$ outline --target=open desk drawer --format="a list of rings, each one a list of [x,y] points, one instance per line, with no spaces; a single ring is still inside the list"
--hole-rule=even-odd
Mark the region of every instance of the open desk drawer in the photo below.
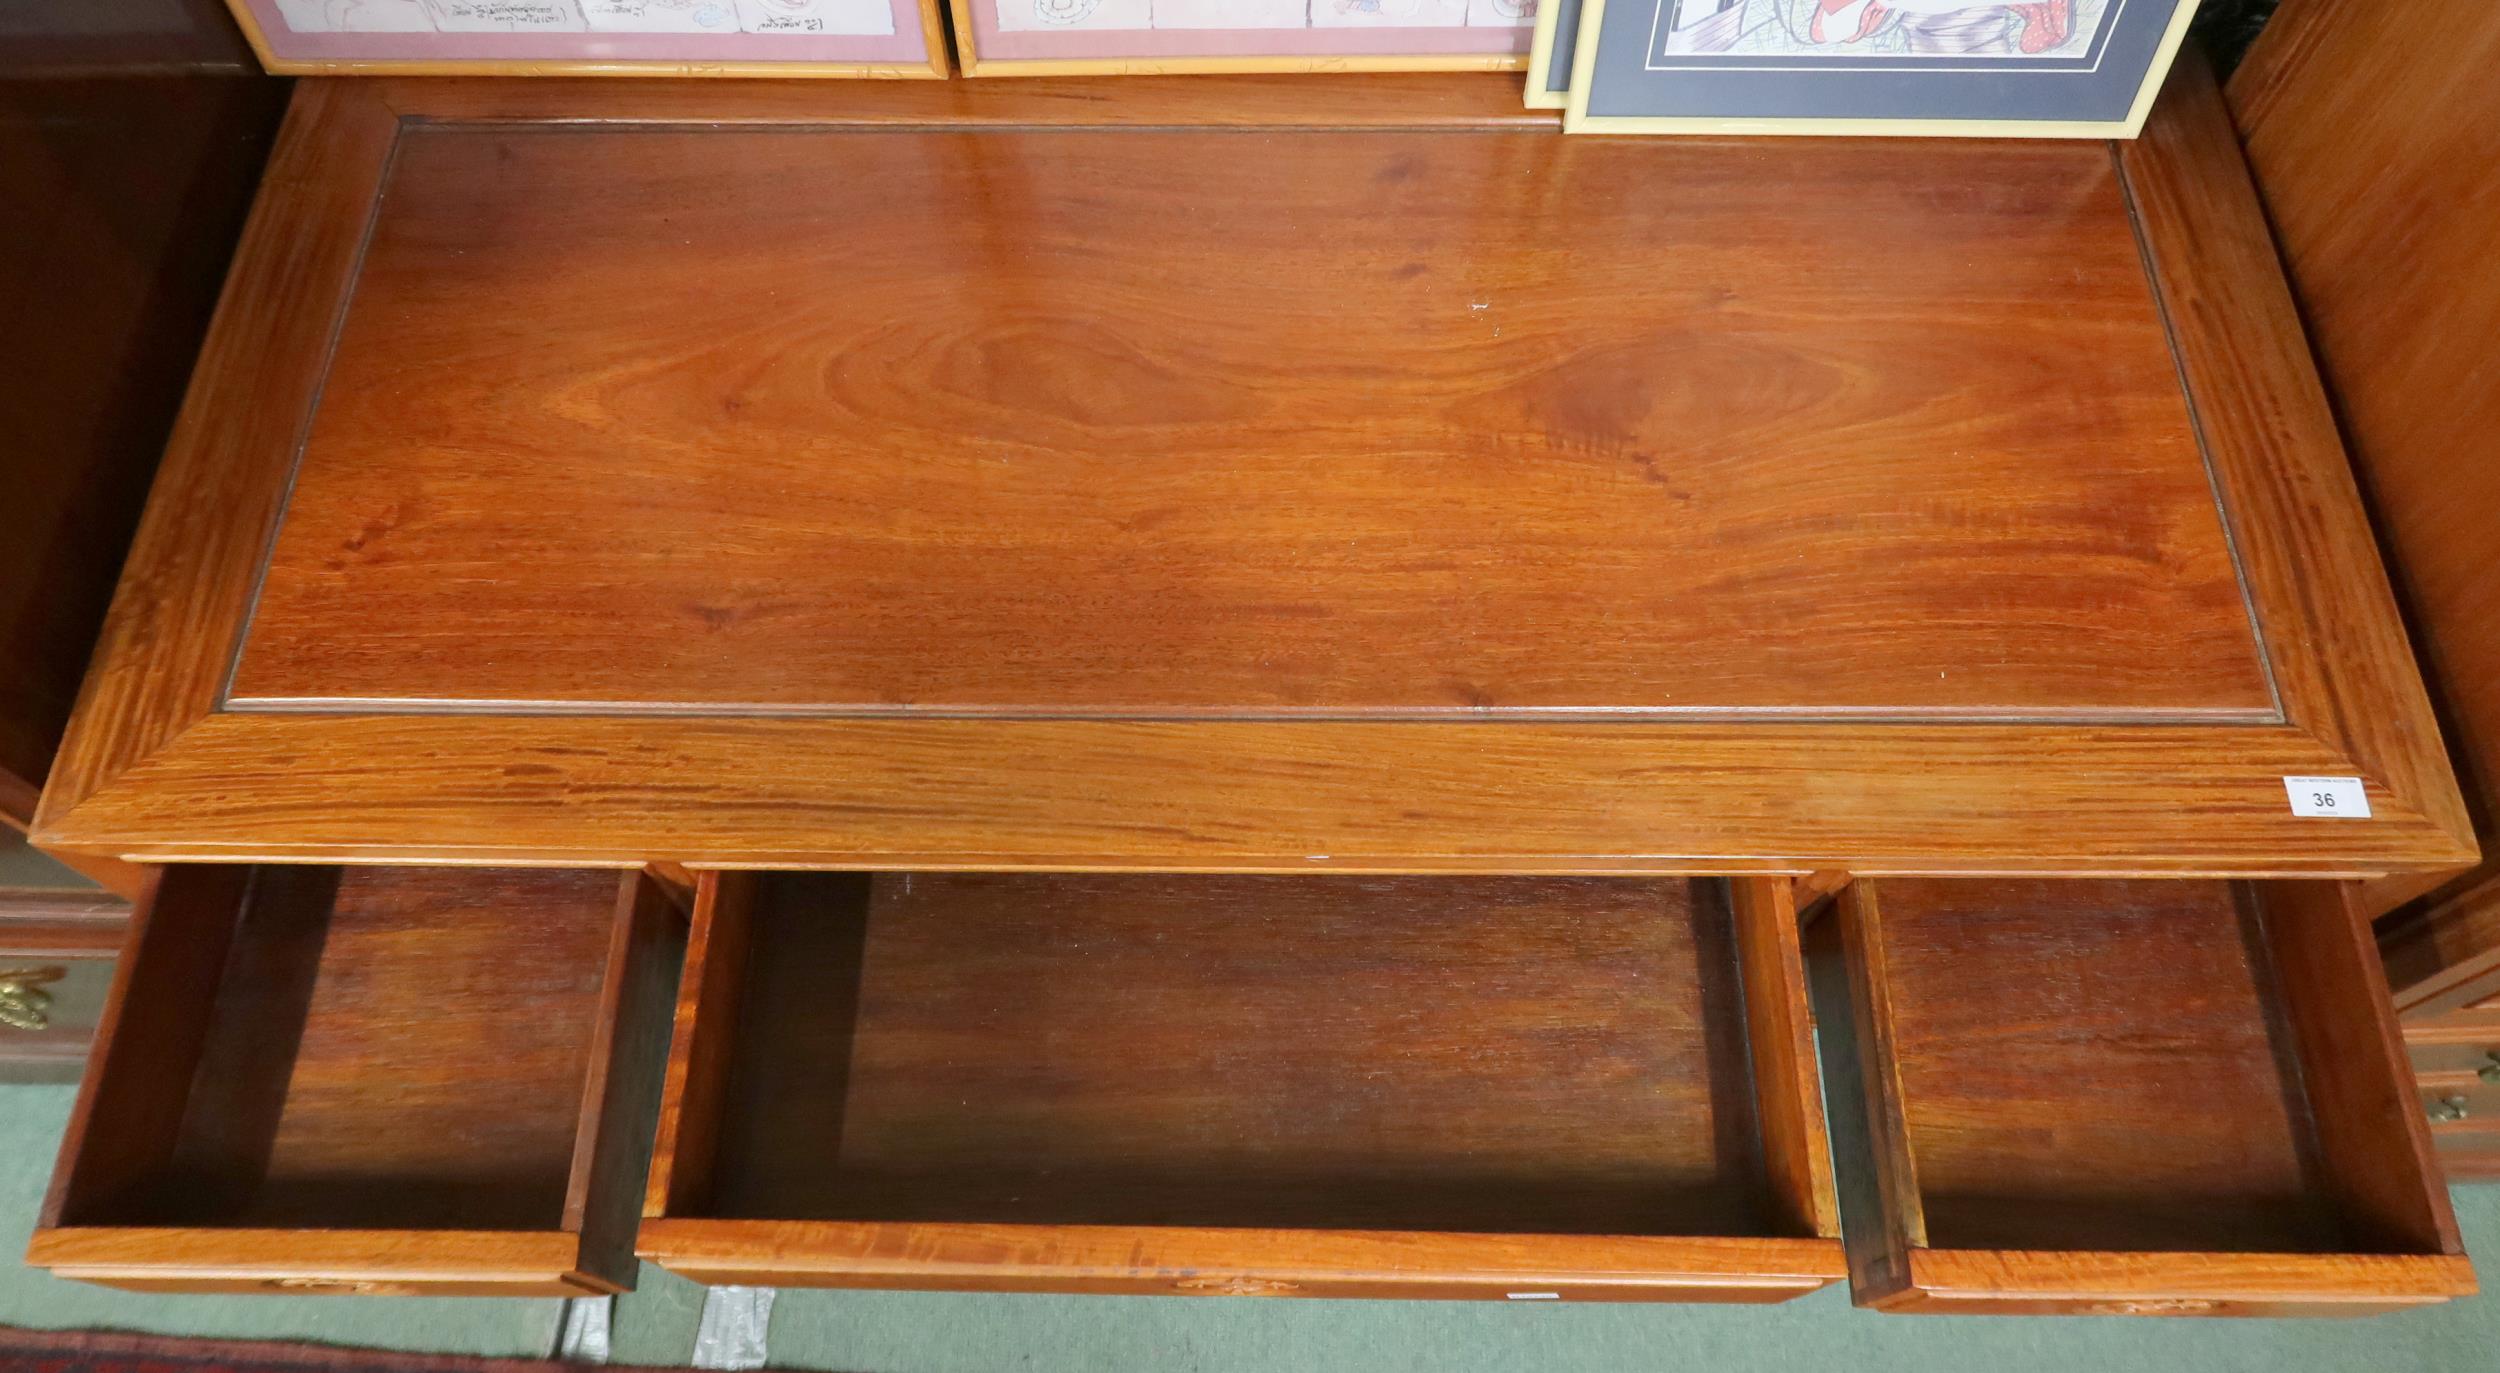
[[[700,1281],[778,1285],[1342,1296],[1779,1300],[1827,1285],[1843,1273],[1793,914],[1784,883],[1613,879],[918,875],[705,875],[699,893],[640,1245],[643,1256]]]
[[[684,922],[664,894],[639,874],[592,870],[183,866],[161,870],[139,907],[29,1260],[66,1276],[148,1290],[274,1290],[568,1295],[630,1287],[634,1215]]]
[[[1856,882],[1811,934],[1835,1084],[1833,1135],[1844,1183],[1852,1288],[1859,1304],[1890,1310],[2284,1315],[2359,1311],[2439,1301],[2474,1290],[2412,1088],[2367,926],[2336,885],[2320,883],[1885,880]]]

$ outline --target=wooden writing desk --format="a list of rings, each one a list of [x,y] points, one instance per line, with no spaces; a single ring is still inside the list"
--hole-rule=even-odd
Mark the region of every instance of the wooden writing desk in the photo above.
[[[2437,1301],[2469,1286],[2350,890],[2324,883],[1887,883],[1882,874],[2355,877],[2469,862],[2467,828],[2265,231],[2209,80],[2190,72],[2139,145],[1563,139],[1501,79],[1215,80],[861,87],[357,81],[305,83],[38,829],[51,846],[168,864],[34,1255],[71,1273],[125,1283],[597,1290],[631,1279],[630,1249],[716,1280],[1098,1290],[1778,1299],[1843,1271],[1791,875],[1850,872],[1824,1010],[1855,1022],[1867,1112],[1839,1153],[1859,1297],[1877,1305],[2266,1312]],[[584,1090],[571,1127],[534,1129],[507,1177],[425,1131],[434,1091],[451,1070]],[[674,970],[665,895],[691,896],[691,942],[643,1224],[615,1214],[651,968]],[[492,981],[560,931],[604,952],[531,974],[532,998],[580,1044],[494,1062]],[[1972,1074],[1922,1034],[1958,946],[1979,991],[1960,1006],[2042,1076]],[[2175,1118],[2226,1061],[2256,1140],[2237,1169]],[[1967,1164],[2012,1152],[2027,1225],[1973,1224]],[[449,980],[443,1049],[374,1037],[425,980]],[[2295,816],[2287,776],[2358,777],[2368,818]],[[504,863],[469,873],[217,868],[238,861]],[[473,1200],[481,1231],[434,1231],[402,1203],[428,1189]],[[586,888],[522,866],[648,868]],[[2027,920],[2075,934],[2036,950],[1992,937]],[[264,979],[301,999],[249,1010]]]

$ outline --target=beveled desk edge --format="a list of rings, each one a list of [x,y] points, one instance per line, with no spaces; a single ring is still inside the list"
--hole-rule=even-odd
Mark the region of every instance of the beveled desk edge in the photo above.
[[[2463,866],[2476,856],[2470,829],[2263,218],[2210,73],[2183,62],[2141,141],[2112,146],[2283,705],[2283,723],[2132,728],[2086,725],[1210,722],[250,714],[223,710],[225,680],[400,129],[406,121],[1017,127],[1079,125],[1505,129],[1548,136],[1551,114],[1518,109],[1513,79],[1402,75],[1343,82],[1258,78],[873,85],[368,80],[302,83],[34,833],[39,845],[74,854],[163,860],[292,859],[818,867],[1000,867],[1198,871],[1910,872],[2353,876]],[[2283,777],[2360,776],[2375,812],[2368,821],[2305,821],[2288,812]]]

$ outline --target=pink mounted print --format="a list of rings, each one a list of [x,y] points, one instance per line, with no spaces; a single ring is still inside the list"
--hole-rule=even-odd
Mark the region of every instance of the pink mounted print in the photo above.
[[[951,0],[957,5],[956,30],[969,75],[1051,71],[1152,72],[1224,69],[1491,68],[1522,66],[1534,29],[1537,0]]]
[[[404,68],[544,71],[553,74],[620,72],[782,75],[947,75],[936,0],[230,0],[268,67],[289,73]]]

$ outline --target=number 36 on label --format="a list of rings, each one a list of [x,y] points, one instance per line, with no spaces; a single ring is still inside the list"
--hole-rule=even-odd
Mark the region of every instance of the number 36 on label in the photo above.
[[[2314,818],[2370,818],[2371,811],[2361,778],[2354,777],[2286,776],[2283,780],[2294,816]]]

